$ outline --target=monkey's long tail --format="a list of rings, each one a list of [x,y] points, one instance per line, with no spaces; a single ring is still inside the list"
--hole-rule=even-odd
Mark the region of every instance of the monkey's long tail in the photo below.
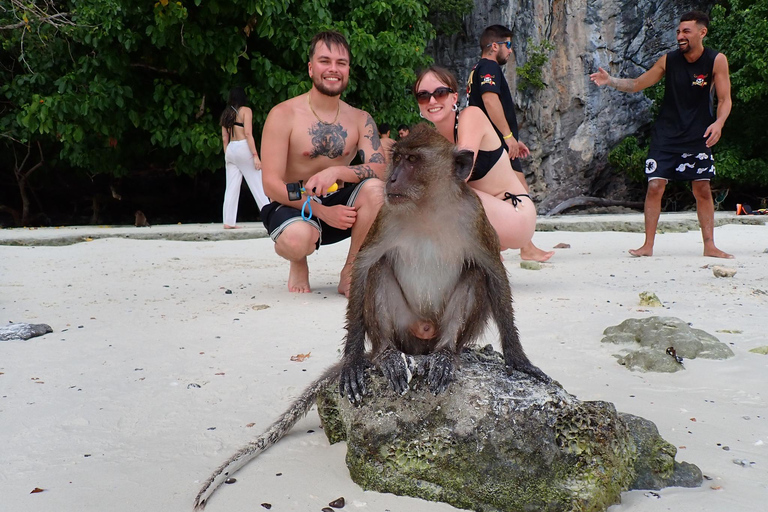
[[[239,450],[218,468],[214,472],[201,488],[195,500],[195,510],[203,510],[214,491],[238,470],[277,442],[290,431],[297,421],[307,414],[321,391],[339,378],[341,362],[331,367],[319,378],[309,385],[288,409],[263,433],[257,438]]]

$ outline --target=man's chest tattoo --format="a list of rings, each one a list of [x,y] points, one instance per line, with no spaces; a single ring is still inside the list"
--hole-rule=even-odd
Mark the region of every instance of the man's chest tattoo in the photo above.
[[[310,128],[308,132],[312,139],[312,150],[310,153],[310,158],[315,158],[319,156],[324,156],[331,159],[335,159],[343,155],[346,145],[347,131],[339,124],[331,124],[317,123]]]

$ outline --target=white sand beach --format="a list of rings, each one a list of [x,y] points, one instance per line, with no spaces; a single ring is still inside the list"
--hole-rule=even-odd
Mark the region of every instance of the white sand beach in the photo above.
[[[308,383],[339,358],[347,300],[335,292],[348,243],[325,247],[310,257],[312,294],[290,294],[286,287],[288,265],[275,254],[269,238],[209,241],[137,240],[83,236],[91,241],[61,246],[0,246],[0,322],[49,323],[54,332],[41,337],[0,344],[0,512],[190,511],[200,486],[221,462],[267,427]],[[537,233],[533,241],[543,249],[567,242],[540,271],[520,269],[519,251],[505,251],[522,342],[530,360],[582,400],[609,400],[621,411],[644,417],[656,423],[663,438],[679,448],[677,458],[697,465],[709,479],[700,488],[626,492],[610,512],[760,511],[768,504],[768,357],[748,351],[768,343],[768,225],[728,225],[715,228],[717,246],[737,257],[729,261],[703,258],[699,231],[659,234],[653,258],[631,258],[626,250],[642,245],[642,233],[553,231]],[[347,511],[456,511],[449,505],[362,490],[351,480],[344,461],[345,443],[329,446],[314,408],[282,441],[236,474],[237,483],[220,487],[206,509],[211,512],[267,510],[259,504],[270,503],[272,511],[317,511],[343,495]],[[626,319],[655,315],[677,317],[729,344],[736,356],[726,360],[685,360],[685,371],[669,374],[632,372],[615,361],[616,347],[600,343],[603,330]],[[54,228],[34,230],[0,230],[3,238],[27,237],[27,243],[57,234]],[[663,308],[640,307],[638,294],[646,290],[658,295]],[[738,270],[733,278],[716,278],[706,265],[724,265]],[[173,230],[222,231],[219,225],[203,228],[169,227]],[[489,329],[483,342],[494,342],[494,329]],[[290,361],[297,354],[311,354],[302,362]],[[254,224],[236,236],[258,231]]]

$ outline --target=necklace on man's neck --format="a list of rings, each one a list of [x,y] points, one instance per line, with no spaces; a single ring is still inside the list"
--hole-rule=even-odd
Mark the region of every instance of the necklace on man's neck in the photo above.
[[[337,112],[334,120],[330,123],[322,120],[315,111],[312,106],[311,99],[311,93],[308,93],[307,98],[308,96],[308,101],[309,107],[311,111],[318,121],[319,122],[324,125],[331,125],[336,124],[339,116],[340,110],[340,100],[338,101],[337,106]]]

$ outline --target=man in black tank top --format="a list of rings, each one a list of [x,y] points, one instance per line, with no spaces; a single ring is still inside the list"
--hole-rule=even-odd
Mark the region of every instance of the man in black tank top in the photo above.
[[[704,257],[734,258],[714,245],[714,205],[709,181],[716,173],[711,149],[720,139],[723,126],[731,110],[730,82],[727,59],[724,55],[702,45],[708,30],[709,17],[702,12],[694,11],[682,15],[677,31],[678,49],[663,56],[646,72],[636,79],[619,79],[612,77],[602,68],[590,75],[590,80],[599,86],[608,85],[622,92],[639,92],[665,78],[665,92],[659,115],[653,127],[650,148],[645,171],[649,181],[645,202],[645,243],[639,248],[628,251],[634,256],[652,256],[656,230],[661,210],[661,202],[666,184],[670,180],[691,181],[704,245]],[[718,98],[716,117],[713,112],[713,96],[715,92]]]

